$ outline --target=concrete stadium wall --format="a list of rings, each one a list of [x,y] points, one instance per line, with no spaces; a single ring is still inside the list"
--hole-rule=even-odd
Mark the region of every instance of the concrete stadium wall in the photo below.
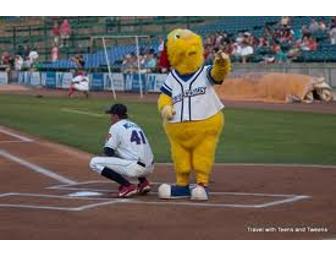
[[[232,77],[236,77],[249,72],[269,72],[296,73],[305,74],[318,77],[324,77],[327,83],[334,88],[336,88],[336,63],[330,64],[317,63],[303,64],[293,64],[282,65],[272,64],[234,64],[233,71],[230,75]],[[11,74],[9,79],[6,72],[0,72],[0,84],[15,83],[30,85],[34,86],[41,85],[43,86],[50,85],[50,88],[67,88],[71,82],[72,74],[64,72],[20,72],[18,73],[14,71]],[[137,74],[131,75],[123,75],[119,73],[113,73],[112,77],[117,90],[137,90],[139,87],[139,80]],[[146,75],[142,75],[142,84],[146,86],[146,91],[158,92],[166,76],[165,74],[150,74]],[[111,86],[107,73],[92,73],[90,76],[90,87],[97,90],[111,90]]]

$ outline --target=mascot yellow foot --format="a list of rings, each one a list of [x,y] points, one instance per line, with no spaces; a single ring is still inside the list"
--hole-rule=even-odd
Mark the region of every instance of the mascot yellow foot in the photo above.
[[[200,185],[195,185],[179,186],[177,185],[161,184],[158,190],[160,200],[161,199],[167,199],[190,198],[193,200],[203,201],[208,200],[208,189],[206,186]]]
[[[213,65],[208,66],[204,66],[202,38],[200,36],[186,29],[178,29],[173,31],[168,35],[167,42],[167,50],[170,63],[173,68],[169,74],[161,89],[161,94],[158,102],[158,106],[163,122],[164,129],[171,145],[171,153],[175,171],[176,179],[176,185],[162,184],[159,188],[159,197],[162,199],[170,199],[190,197],[193,200],[208,200],[208,184],[213,165],[216,148],[218,140],[224,125],[224,117],[221,111],[224,106],[219,99],[213,87],[214,84],[221,84],[225,77],[231,70],[230,58],[222,52],[218,52],[215,58]],[[192,172],[195,172],[196,185],[190,185],[189,177]]]

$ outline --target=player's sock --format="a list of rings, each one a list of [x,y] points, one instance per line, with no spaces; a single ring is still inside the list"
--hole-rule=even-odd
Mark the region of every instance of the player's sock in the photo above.
[[[71,97],[74,92],[74,89],[71,87],[69,90],[68,96]]]
[[[109,168],[105,167],[104,166],[103,172],[102,170],[101,175],[107,178],[116,182],[121,185],[127,186],[130,185],[130,182],[121,175],[118,173]]]

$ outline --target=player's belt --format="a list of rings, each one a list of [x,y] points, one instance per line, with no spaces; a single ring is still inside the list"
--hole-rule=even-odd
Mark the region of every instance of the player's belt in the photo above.
[[[145,167],[147,166],[143,163],[139,161],[138,160],[137,164],[143,167]],[[152,166],[154,164],[154,160],[151,164]]]
[[[143,163],[139,161],[138,160],[137,164],[143,167],[145,167],[147,166]]]

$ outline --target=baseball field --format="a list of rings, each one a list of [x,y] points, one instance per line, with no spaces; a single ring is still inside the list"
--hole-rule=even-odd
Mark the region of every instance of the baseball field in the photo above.
[[[109,116],[103,113],[114,102],[110,94],[93,93],[88,100],[79,97],[72,99],[66,98],[64,91],[34,91],[29,93],[0,94],[0,239],[334,239],[336,235],[336,205],[334,200],[336,176],[336,143],[335,139],[336,121],[336,104],[290,105],[271,105],[228,102],[224,111],[226,124],[218,147],[212,179],[209,202],[196,203],[189,200],[163,201],[157,198],[157,186],[163,182],[174,182],[168,141],[164,133],[156,106],[157,95],[146,95],[144,100],[140,100],[137,95],[123,95],[117,100],[128,105],[130,117],[142,126],[152,146],[156,163],[152,179],[154,190],[149,196],[118,200],[115,196],[116,185],[90,171],[87,165],[93,154],[100,154],[106,133],[110,125]],[[99,196],[77,196],[79,192],[95,192]]]
[[[285,163],[308,164],[336,164],[336,141],[333,137],[336,129],[336,115],[318,112],[285,111],[260,109],[238,108],[233,109],[229,107],[224,110],[225,118],[225,127],[221,137],[217,152],[217,162],[248,163]],[[103,112],[114,102],[110,99],[95,99],[87,100],[79,98],[71,100],[65,97],[51,98],[16,95],[0,95],[0,112],[1,124],[44,138],[64,144],[95,154],[100,154],[110,123],[109,116]],[[155,102],[136,102],[121,98],[121,102],[128,106],[131,118],[143,127],[152,145],[155,156],[156,162],[171,162],[168,140],[163,130],[161,121]]]

